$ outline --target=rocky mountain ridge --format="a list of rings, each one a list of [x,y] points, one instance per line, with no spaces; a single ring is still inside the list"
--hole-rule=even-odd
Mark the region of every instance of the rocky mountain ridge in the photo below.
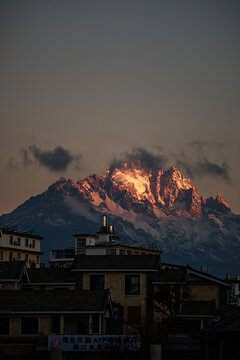
[[[42,194],[31,198],[12,212],[12,213],[0,216],[0,224],[3,225],[33,228],[45,238],[43,249],[46,253],[49,248],[58,248],[70,246],[73,232],[87,232],[94,233],[98,228],[100,214],[107,214],[115,228],[118,235],[129,244],[157,248],[164,251],[165,260],[182,262],[197,265],[204,264],[213,268],[222,267],[225,263],[234,268],[238,266],[238,256],[240,249],[240,216],[232,214],[230,207],[220,194],[213,198],[205,198],[200,195],[197,188],[174,167],[167,170],[159,169],[148,169],[139,162],[132,162],[110,169],[101,176],[94,173],[82,180],[75,182],[62,177]]]

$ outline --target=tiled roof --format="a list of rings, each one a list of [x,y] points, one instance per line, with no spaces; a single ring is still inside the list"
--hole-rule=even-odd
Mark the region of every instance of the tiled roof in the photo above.
[[[86,311],[88,312],[95,311],[99,312],[104,310],[105,302],[107,294],[106,290],[66,290],[42,290],[36,291],[32,290],[8,291],[0,291],[0,313],[10,312],[50,312],[55,311],[55,312],[82,311]]]
[[[162,269],[157,273],[153,275],[153,283],[185,283],[187,280],[187,272],[186,270],[182,268],[183,269]]]
[[[74,273],[71,272],[71,269],[64,269],[52,268],[54,269],[48,268],[40,268],[38,269],[28,269],[29,280],[31,284],[36,283],[38,284],[43,283],[45,284],[50,283],[48,284],[55,283],[74,283],[75,281],[75,277]]]
[[[75,258],[72,268],[74,270],[79,270],[81,271],[86,270],[105,271],[103,270],[112,271],[120,271],[118,270],[127,271],[133,271],[137,270],[148,271],[157,271],[159,266],[159,255],[116,255],[112,256],[104,255],[98,256],[100,255],[80,255]]]
[[[0,281],[9,280],[7,281],[15,280],[19,280],[21,274],[25,266],[25,261],[16,261],[12,262],[5,261],[1,262],[0,263]]]

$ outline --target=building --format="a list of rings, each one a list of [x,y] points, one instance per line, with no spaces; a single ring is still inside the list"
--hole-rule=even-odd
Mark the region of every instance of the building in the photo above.
[[[34,267],[40,267],[40,255],[42,254],[40,250],[40,243],[43,238],[37,235],[30,235],[32,234],[18,232],[2,228],[0,231],[0,261],[25,261],[27,268]]]
[[[152,304],[153,312],[153,319],[152,323],[154,326],[153,335],[157,341],[163,344],[163,352],[167,358],[199,359],[201,346],[201,334],[203,330],[218,322],[225,316],[228,306],[228,300],[229,284],[222,280],[207,273],[196,270],[188,266],[182,266],[178,268],[168,266],[168,268],[162,269],[153,276]]]
[[[239,305],[240,307],[240,275],[236,275],[228,273],[225,280],[230,286],[229,299],[229,303],[233,305]]]
[[[70,268],[73,262],[75,255],[75,249],[73,248],[66,248],[68,249],[58,250],[60,249],[54,250],[50,250],[50,261],[48,262],[51,269],[52,268]]]
[[[210,327],[206,329],[203,333],[201,346],[202,360],[240,360],[240,341],[239,343],[240,336],[240,312],[238,306],[233,313],[225,317],[219,322],[215,323]]]
[[[76,257],[71,270],[78,276],[78,280],[82,285],[82,290],[95,289],[109,289],[113,302],[119,304],[122,310],[123,322],[123,333],[136,333],[136,327],[140,328],[145,326],[149,313],[148,303],[149,295],[149,284],[153,273],[157,273],[160,268],[160,259],[159,255],[140,256],[136,255],[129,256],[125,255],[111,256],[88,255],[82,256],[80,255]]]
[[[68,348],[68,359],[72,359],[72,352],[77,351],[88,351],[87,346],[90,342],[94,346],[96,344],[91,342],[94,335],[109,334],[108,323],[112,316],[112,304],[109,292],[105,290],[71,291],[72,290],[56,290],[58,291],[38,290],[36,296],[36,291],[20,290],[22,291],[4,291],[0,292],[0,353],[3,358],[12,358],[25,359],[29,358],[48,359],[51,355],[49,351],[55,342],[62,345],[67,344]]]
[[[19,261],[9,262],[1,261],[0,264],[0,290],[19,290],[22,288],[22,284],[23,282],[27,282],[29,281],[25,261]]]
[[[104,214],[102,217],[102,224],[99,231],[95,234],[89,234],[77,233],[73,235],[75,240],[75,244],[74,248],[70,248],[54,250],[50,250],[50,257],[49,266],[52,268],[70,268],[73,262],[75,256],[80,255],[105,255],[109,256],[118,255],[155,255],[160,256],[163,251],[150,249],[142,247],[135,245],[128,245],[125,241],[121,241],[119,237],[114,234],[114,230],[113,225],[107,226],[107,219]]]
[[[102,223],[99,231],[95,235],[85,234],[74,234],[75,242],[75,255],[160,255],[162,252],[158,250],[149,249],[137,246],[129,245],[124,241],[121,241],[119,237],[114,234],[114,230],[113,225],[107,226],[107,218],[104,214],[102,217]]]

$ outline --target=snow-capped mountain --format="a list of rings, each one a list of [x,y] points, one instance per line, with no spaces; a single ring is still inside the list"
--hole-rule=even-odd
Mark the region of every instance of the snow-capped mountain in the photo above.
[[[115,228],[116,234],[129,244],[160,249],[164,251],[163,260],[193,265],[193,266],[208,265],[210,270],[216,273],[227,271],[238,271],[240,248],[240,216],[233,214],[228,204],[219,193],[216,198],[205,198],[201,197],[196,187],[174,167],[167,170],[158,169],[152,170],[146,169],[140,162],[136,161],[122,164],[107,171],[104,175],[100,176],[94,173],[82,180],[75,182],[61,178],[42,194],[31,198],[12,212],[0,217],[0,225],[16,226],[20,229],[33,228],[45,238],[42,249],[47,255],[48,249],[67,247],[73,244],[72,236],[73,232],[84,233],[95,233],[99,228],[99,214],[106,214]]]

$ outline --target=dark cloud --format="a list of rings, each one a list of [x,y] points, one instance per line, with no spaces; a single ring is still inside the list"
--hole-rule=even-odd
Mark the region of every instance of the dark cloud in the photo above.
[[[18,170],[19,167],[17,162],[12,159],[14,158],[10,158],[8,162],[7,163],[8,168],[12,170]]]
[[[51,150],[42,150],[34,144],[25,149],[21,149],[23,165],[28,166],[35,164],[45,167],[54,172],[60,172],[66,170],[71,163],[77,168],[79,167],[79,163],[82,155],[76,156],[72,155],[68,150],[60,146],[55,147],[55,149]]]
[[[134,164],[148,171],[151,170],[156,170],[164,168],[166,164],[166,160],[167,160],[165,156],[159,153],[156,154],[152,152],[150,152],[145,149],[141,147],[136,147],[138,148],[133,148],[131,152],[125,152],[121,154],[119,158],[117,158],[113,159],[110,165],[110,170],[114,170],[116,168],[123,166],[123,164],[128,163],[129,165]],[[161,148],[158,149],[161,150]]]
[[[212,177],[223,180],[230,183],[231,182],[230,169],[229,165],[224,161],[220,164],[210,159],[211,148],[216,150],[217,149],[224,148],[224,143],[210,143],[203,141],[196,140],[187,144],[188,149],[186,152],[182,151],[175,159],[176,166],[192,179],[206,177]]]
[[[30,158],[29,151],[26,149],[21,149],[20,151],[22,155],[22,157],[23,165],[26,166],[26,167],[31,165],[32,163],[33,165],[33,161]]]

